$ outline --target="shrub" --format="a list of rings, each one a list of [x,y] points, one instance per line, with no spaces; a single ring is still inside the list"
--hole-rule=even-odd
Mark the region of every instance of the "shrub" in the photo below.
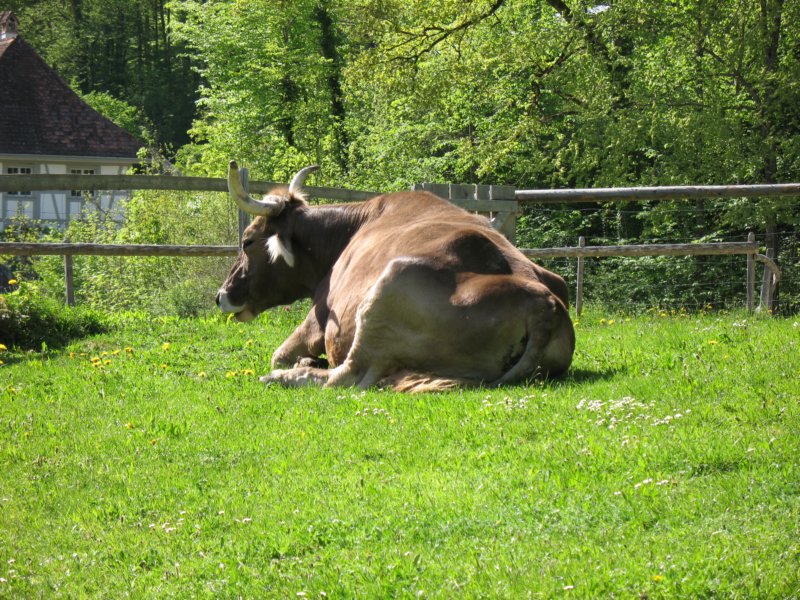
[[[8,347],[14,346],[22,350],[40,350],[49,347],[63,346],[73,339],[102,332],[106,329],[101,314],[91,309],[66,307],[57,301],[40,293],[35,283],[26,282],[19,285],[13,292],[0,295],[0,343]]]

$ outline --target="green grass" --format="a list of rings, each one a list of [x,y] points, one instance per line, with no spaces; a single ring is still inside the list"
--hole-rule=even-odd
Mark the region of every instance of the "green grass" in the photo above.
[[[651,314],[636,317],[590,314],[580,320],[574,368],[565,380],[523,387],[413,396],[377,391],[266,389],[256,378],[268,369],[270,354],[301,315],[277,310],[246,326],[216,318],[184,320],[130,316],[115,320],[114,331],[45,353],[4,352],[0,369],[0,596],[23,597],[441,597],[791,597],[800,594],[800,331],[795,319],[763,318],[741,314],[688,316]]]

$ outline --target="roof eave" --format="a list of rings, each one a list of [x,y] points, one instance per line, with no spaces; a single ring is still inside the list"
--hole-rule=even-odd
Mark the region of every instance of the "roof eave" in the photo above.
[[[62,162],[66,163],[97,164],[104,164],[124,166],[130,166],[141,162],[139,158],[135,157],[95,156],[39,154],[22,154],[6,153],[0,152],[0,161],[6,160],[35,162],[36,163],[58,163]]]

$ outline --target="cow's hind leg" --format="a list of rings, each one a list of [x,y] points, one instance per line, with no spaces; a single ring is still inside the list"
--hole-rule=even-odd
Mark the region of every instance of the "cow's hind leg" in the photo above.
[[[489,387],[496,387],[538,377],[550,377],[557,376],[564,372],[570,365],[575,344],[574,331],[568,312],[561,301],[554,296],[536,298],[532,304],[529,317],[526,325],[527,343],[522,355],[512,367],[499,378],[491,383]]]
[[[354,367],[352,361],[348,360],[340,366],[330,371],[330,375],[326,386],[335,387],[357,387],[361,389],[366,389],[375,385],[381,380],[384,374],[384,370],[376,365],[371,365],[365,369],[358,369]]]
[[[429,336],[427,332],[435,323],[436,315],[442,311],[434,307],[446,305],[454,284],[453,276],[436,268],[419,259],[402,257],[391,261],[359,306],[355,319],[355,331],[352,343],[344,362],[331,371],[327,386],[370,388],[391,375],[404,365],[404,357],[410,354],[415,355],[419,353],[418,343],[424,347]]]

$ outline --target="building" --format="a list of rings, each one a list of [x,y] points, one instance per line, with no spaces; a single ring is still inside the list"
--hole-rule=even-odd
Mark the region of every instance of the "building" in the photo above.
[[[123,174],[138,161],[137,154],[143,143],[95,111],[78,96],[17,32],[18,20],[12,12],[2,12],[0,16],[0,174],[91,174],[108,175]],[[78,216],[86,209],[109,211],[128,193],[123,191],[95,193],[78,190],[64,191],[20,191],[0,193],[0,229],[4,228],[10,219],[20,215],[63,227],[69,220]]]

